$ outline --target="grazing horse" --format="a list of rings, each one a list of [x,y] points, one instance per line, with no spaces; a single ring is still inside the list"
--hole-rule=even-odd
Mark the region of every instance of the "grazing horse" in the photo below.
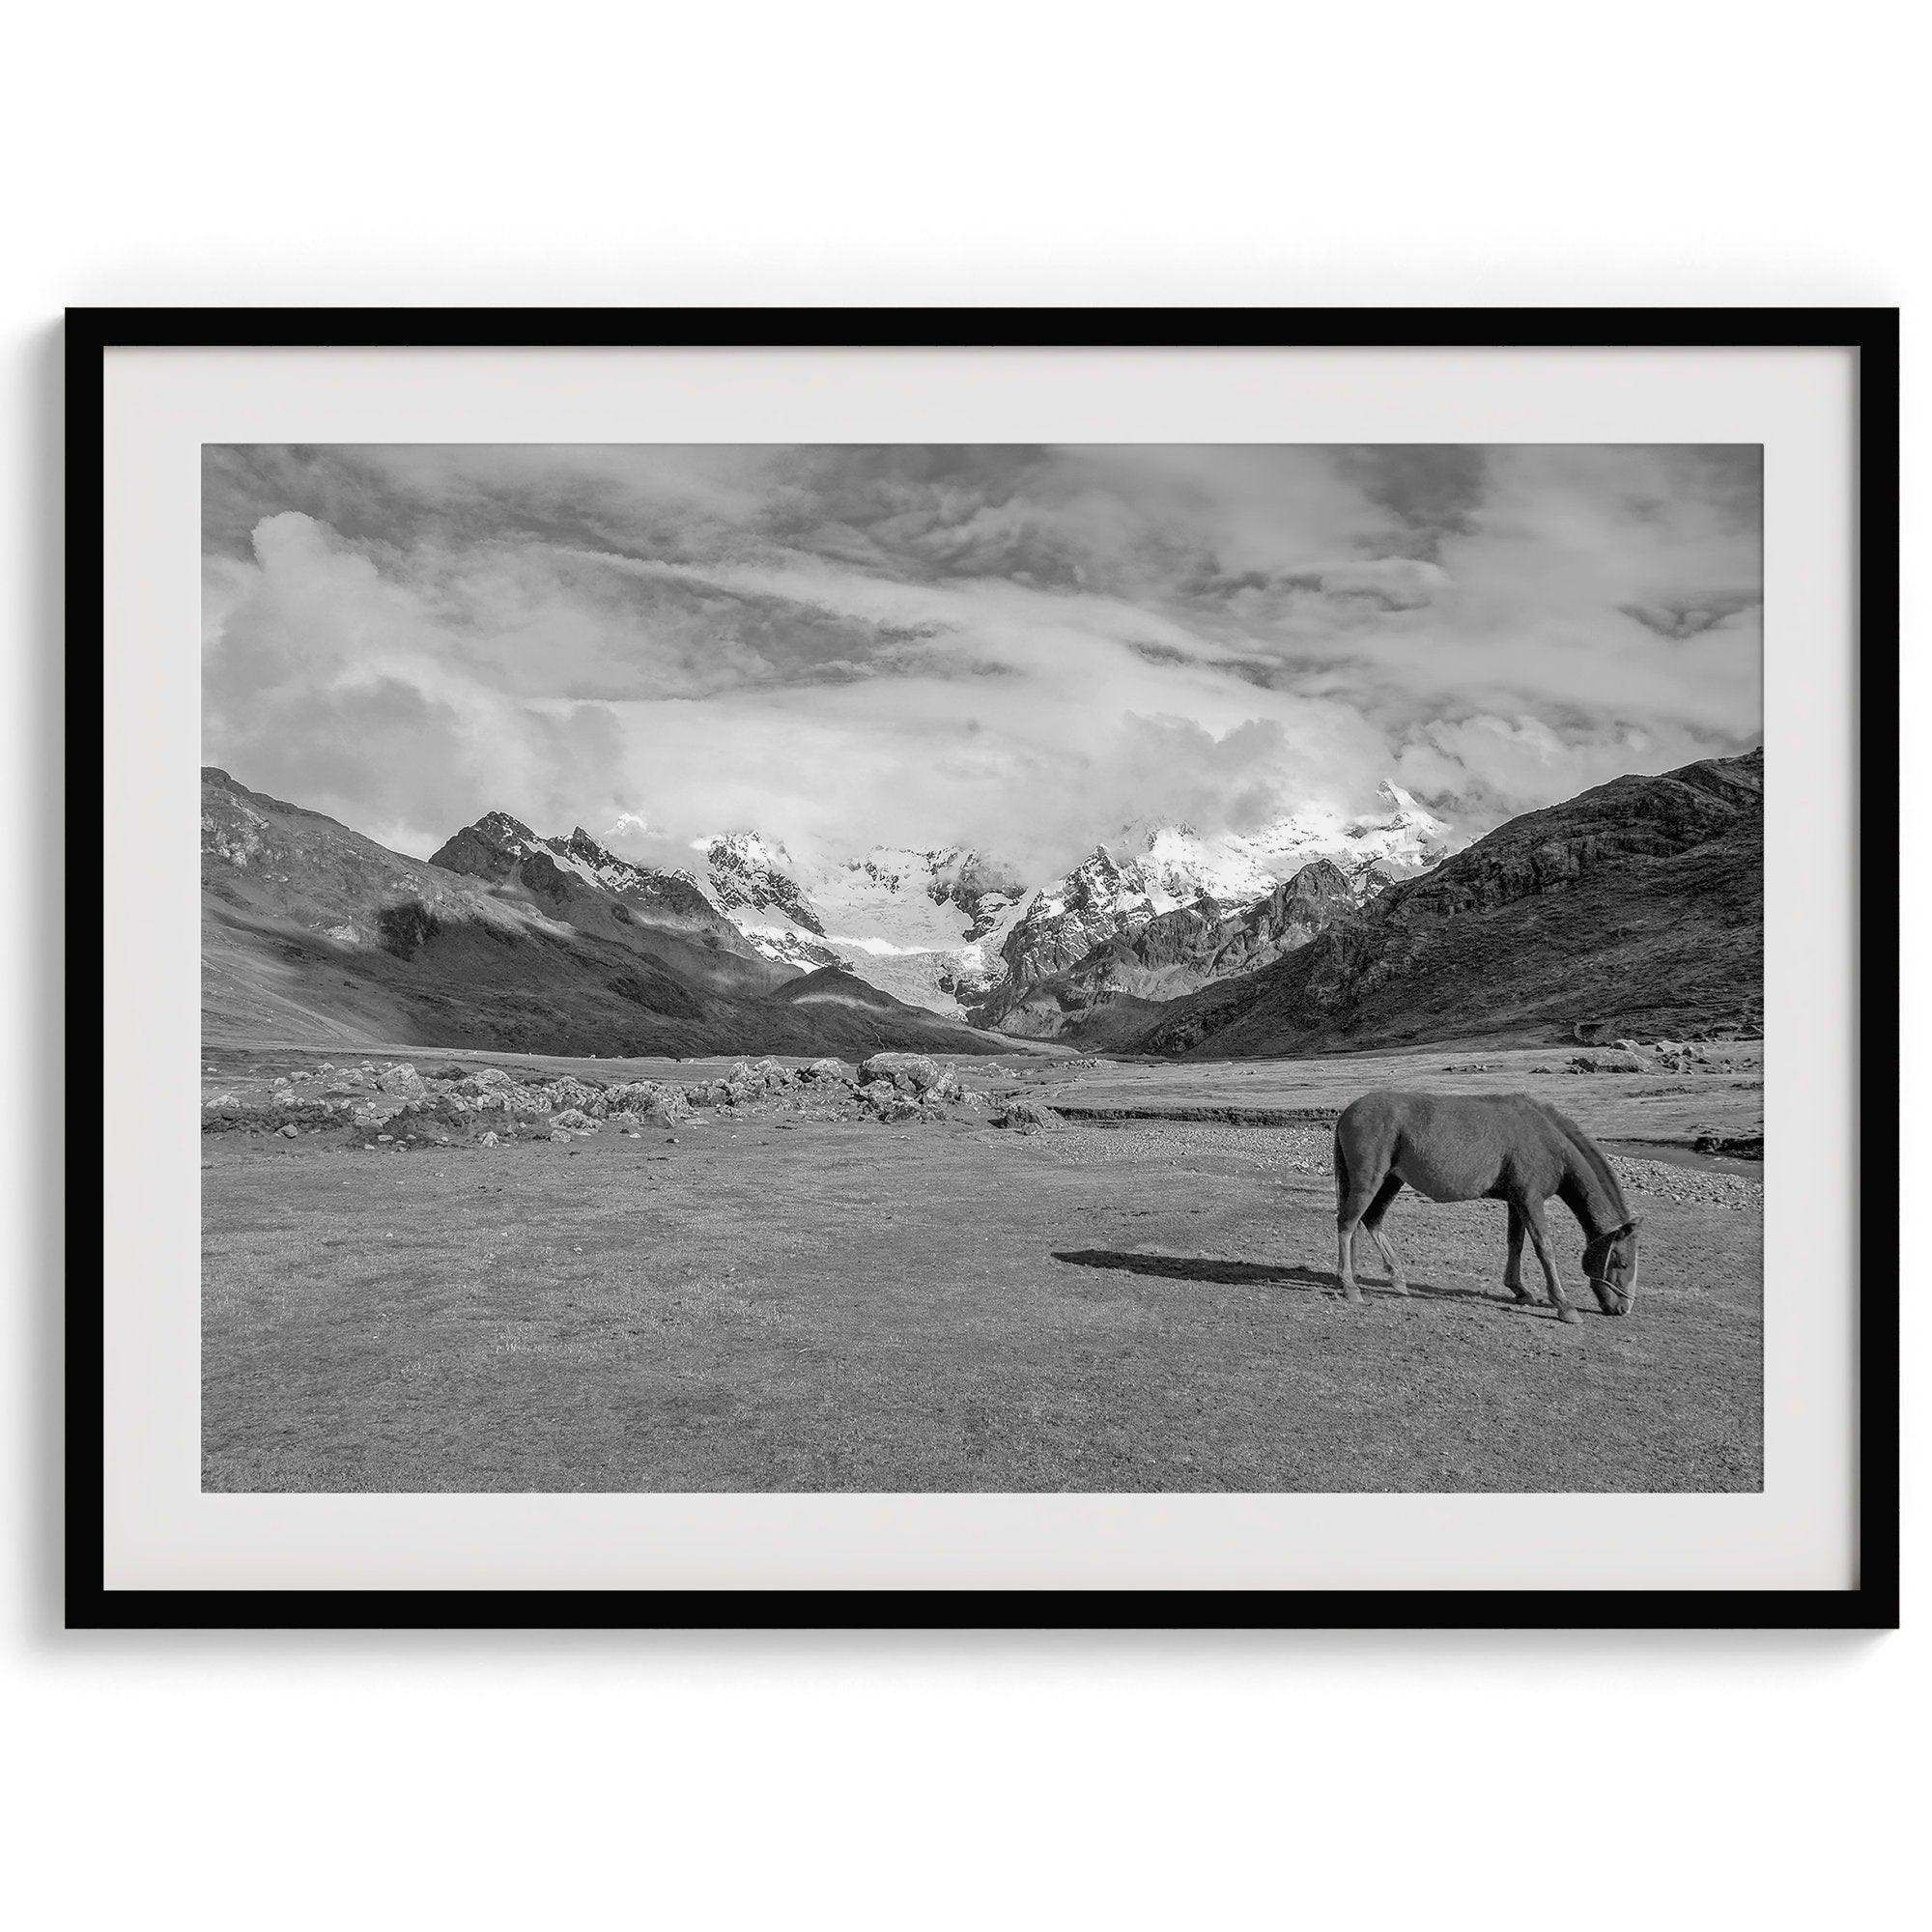
[[[1375,1239],[1398,1293],[1407,1293],[1403,1268],[1381,1226],[1388,1209],[1405,1183],[1437,1203],[1500,1198],[1509,1208],[1508,1253],[1504,1280],[1520,1303],[1534,1301],[1521,1280],[1521,1250],[1526,1233],[1545,1273],[1550,1304],[1563,1322],[1577,1320],[1563,1292],[1545,1222],[1545,1203],[1554,1195],[1572,1211],[1585,1234],[1582,1266],[1605,1315],[1627,1316],[1634,1302],[1639,1217],[1630,1214],[1611,1164],[1586,1132],[1557,1110],[1527,1095],[1460,1096],[1378,1091],[1354,1099],[1337,1119],[1333,1140],[1340,1275],[1346,1298],[1360,1300],[1350,1251],[1358,1227]]]

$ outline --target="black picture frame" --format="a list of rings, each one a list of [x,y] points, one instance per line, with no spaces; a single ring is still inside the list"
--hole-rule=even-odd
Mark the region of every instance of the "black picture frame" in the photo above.
[[[65,1605],[69,1629],[1894,1629],[1899,1619],[1898,1084],[1899,901],[1888,883],[1869,893],[1857,889],[1859,1176],[1853,1275],[1880,1283],[1878,1298],[1858,1304],[1856,1584],[1847,1590],[972,1591],[179,1590],[107,1589],[103,1572],[102,1214],[98,1148],[80,1109],[70,1110],[67,1173]],[[107,352],[127,348],[798,348],[1255,349],[1841,348],[1855,354],[1857,823],[1893,826],[1899,805],[1898,310],[1884,307],[1305,309],[194,308],[71,308],[66,319],[67,828],[76,849],[100,848],[104,793],[101,740],[91,723],[100,699],[103,639],[103,375]],[[67,1009],[73,1016],[97,1011],[105,987],[89,937],[68,950]],[[101,1041],[78,1021],[69,1041],[70,1079],[77,1092],[103,1076]]]

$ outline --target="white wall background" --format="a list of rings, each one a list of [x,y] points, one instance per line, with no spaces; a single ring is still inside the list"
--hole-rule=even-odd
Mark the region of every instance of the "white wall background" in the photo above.
[[[0,1203],[18,1254],[7,1301],[5,1546],[11,1559],[0,1666],[9,1893],[32,1924],[318,1925],[1192,1923],[1668,1925],[1876,1918],[1919,1879],[1927,1654],[1921,1633],[1898,1637],[661,1638],[75,1637],[54,1630],[53,1385],[61,1082],[43,1043],[57,993],[58,313],[65,302],[1904,302],[1910,450],[1925,422],[1916,371],[1932,297],[1922,213],[1922,66],[1891,31],[1897,10],[1852,1],[1802,16],[1741,6],[1389,5],[1311,14],[1275,7],[765,5],[662,13],[566,0],[537,12],[360,4],[296,10],[186,1],[171,10],[36,10],[11,30],[0,447],[0,584],[13,606],[0,707],[21,725],[0,770],[14,878],[0,1004],[16,1028]],[[1908,1432],[1908,1617],[1924,1509],[1922,1432]],[[1924,1340],[1924,1267],[1907,1264],[1907,1360]],[[81,945],[93,944],[87,853],[68,872]],[[1919,862],[1874,827],[1874,883]],[[1925,711],[1923,656],[1908,665],[1907,714]],[[1924,531],[1918,496],[1908,498],[1906,554]]]

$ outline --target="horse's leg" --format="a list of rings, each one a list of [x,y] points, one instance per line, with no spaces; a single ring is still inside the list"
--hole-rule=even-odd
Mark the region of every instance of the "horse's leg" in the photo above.
[[[1346,1150],[1339,1126],[1333,1146],[1337,1198],[1337,1228],[1338,1280],[1345,1298],[1352,1303],[1363,1299],[1355,1278],[1352,1250],[1354,1234],[1375,1194],[1375,1184],[1365,1186],[1366,1150]]]
[[[1404,1269],[1384,1230],[1384,1220],[1390,1206],[1401,1191],[1404,1183],[1399,1176],[1390,1174],[1383,1181],[1364,1216],[1362,1225],[1373,1238],[1388,1270],[1391,1290],[1398,1294],[1407,1294]]]
[[[1529,1239],[1545,1273],[1550,1304],[1561,1321],[1572,1324],[1579,1319],[1565,1297],[1559,1274],[1553,1259],[1544,1214],[1542,1202],[1526,1197],[1520,1203],[1520,1211],[1526,1226]]]
[[[1343,1294],[1349,1301],[1359,1301],[1363,1298],[1354,1275],[1352,1250],[1353,1236],[1366,1204],[1351,1197],[1337,1209],[1338,1277]]]
[[[1524,1286],[1521,1276],[1521,1262],[1525,1226],[1520,1210],[1513,1204],[1508,1204],[1508,1246],[1504,1282],[1518,1302],[1532,1303],[1535,1297]]]
[[[1355,1274],[1353,1247],[1355,1237],[1376,1199],[1377,1189],[1351,1186],[1338,1210],[1337,1222],[1339,1273],[1345,1298],[1357,1302],[1363,1298]]]
[[[1337,1231],[1338,1252],[1338,1273],[1345,1299],[1357,1302],[1363,1298],[1355,1277],[1353,1254],[1354,1236],[1376,1197],[1377,1189],[1373,1184],[1364,1186],[1359,1177],[1350,1172],[1345,1184],[1338,1188]]]

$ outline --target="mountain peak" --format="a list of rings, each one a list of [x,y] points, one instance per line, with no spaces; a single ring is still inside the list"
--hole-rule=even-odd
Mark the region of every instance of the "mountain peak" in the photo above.
[[[495,846],[520,851],[533,847],[540,842],[532,830],[512,815],[502,810],[491,810],[468,828],[468,832]]]
[[[691,841],[693,849],[700,852],[714,864],[723,862],[744,867],[782,868],[793,863],[783,841],[767,838],[754,830],[743,829],[703,836]]]
[[[704,837],[692,841],[693,849],[702,853],[706,866],[705,894],[715,907],[738,923],[770,957],[773,944],[785,937],[785,928],[799,927],[822,937],[826,929],[809,895],[791,872],[792,861],[784,845],[748,829]],[[765,915],[775,916],[777,926],[750,923]]]
[[[1449,829],[1445,823],[1437,818],[1412,795],[1389,780],[1383,780],[1378,786],[1378,797],[1393,810],[1397,821],[1428,830],[1433,834],[1446,837]]]

